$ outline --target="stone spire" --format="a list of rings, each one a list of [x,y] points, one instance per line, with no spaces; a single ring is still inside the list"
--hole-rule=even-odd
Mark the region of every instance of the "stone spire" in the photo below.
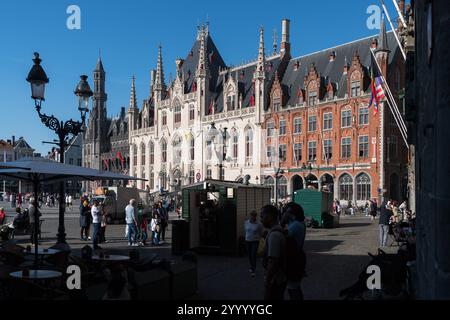
[[[165,84],[163,66],[162,50],[162,46],[160,44],[158,51],[158,58],[156,74],[155,85],[155,90],[161,93],[166,90],[165,89]]]
[[[207,59],[206,42],[206,32],[205,27],[203,24],[202,27],[200,37],[200,43],[199,60],[197,72],[197,76],[200,77],[205,77],[208,67]]]
[[[388,45],[387,42],[387,38],[385,22],[384,18],[383,16],[381,23],[380,32],[378,42],[378,47],[376,51],[389,51]]]
[[[130,109],[137,109],[136,91],[135,86],[135,76],[133,75],[132,79],[131,90],[129,106]]]
[[[264,78],[265,72],[265,57],[264,38],[264,29],[261,25],[260,31],[260,35],[259,48],[258,57],[257,68],[255,74],[255,78],[262,79]]]
[[[278,44],[277,43],[277,33],[276,29],[274,29],[273,36],[273,54],[276,55],[277,53]]]

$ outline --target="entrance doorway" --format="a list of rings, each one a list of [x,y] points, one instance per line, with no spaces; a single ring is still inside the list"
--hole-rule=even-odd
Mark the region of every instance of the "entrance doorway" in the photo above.
[[[324,174],[321,178],[321,185],[322,191],[333,193],[334,193],[334,181],[333,177],[329,174]]]
[[[319,188],[319,183],[318,179],[315,175],[311,174],[309,174],[306,178],[306,184],[307,188],[313,188],[318,190]]]
[[[200,247],[220,247],[219,226],[220,221],[219,196],[219,192],[207,192],[205,201],[201,202],[199,210],[199,243]]]
[[[302,178],[298,175],[294,175],[292,179],[292,191],[294,192],[299,190],[304,189],[304,186]]]

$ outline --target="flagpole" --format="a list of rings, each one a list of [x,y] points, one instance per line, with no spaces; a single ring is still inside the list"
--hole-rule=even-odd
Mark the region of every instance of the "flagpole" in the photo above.
[[[393,24],[391,20],[388,12],[384,2],[383,0],[380,0],[382,4],[383,9],[389,22],[396,40],[398,43],[400,50],[405,61],[406,61],[406,55],[403,49],[400,41],[397,34]]]
[[[393,103],[395,107],[392,107],[392,106],[388,99],[386,99],[386,101],[393,115],[400,132],[401,133],[407,147],[409,148],[409,146],[407,140],[407,129],[401,116],[398,110],[398,106],[396,105],[395,100],[393,97],[388,84],[381,71],[381,69],[375,56],[372,50],[373,49],[370,49],[371,53],[374,58],[376,65],[378,69],[383,82],[385,83],[386,90]]]

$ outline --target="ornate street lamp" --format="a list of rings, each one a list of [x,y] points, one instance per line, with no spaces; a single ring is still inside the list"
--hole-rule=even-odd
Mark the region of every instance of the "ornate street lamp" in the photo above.
[[[86,116],[88,112],[89,100],[93,93],[87,81],[88,77],[83,74],[74,92],[79,99],[79,103],[78,108],[81,114],[81,122],[75,121],[71,119],[65,122],[59,120],[51,114],[51,116],[41,113],[42,103],[45,99],[45,87],[49,80],[44,70],[41,65],[41,60],[38,53],[34,53],[35,58],[33,60],[34,64],[29,73],[27,79],[31,86],[32,98],[35,102],[36,110],[43,124],[58,135],[59,142],[55,143],[60,149],[60,162],[64,163],[65,148],[68,146],[68,140],[71,135],[76,136],[83,132],[83,128],[85,124]],[[60,181],[59,200],[59,213],[58,244],[63,245],[67,248],[64,220],[65,206],[65,183]]]
[[[220,135],[222,136],[222,153],[220,157],[219,158],[220,161],[218,166],[219,168],[219,180],[224,181],[225,179],[224,174],[224,170],[223,170],[225,166],[224,163],[226,160],[226,144],[227,134],[228,128],[225,127],[222,132],[215,127],[215,123],[212,123],[211,127],[208,133],[209,139],[212,140],[217,136]]]

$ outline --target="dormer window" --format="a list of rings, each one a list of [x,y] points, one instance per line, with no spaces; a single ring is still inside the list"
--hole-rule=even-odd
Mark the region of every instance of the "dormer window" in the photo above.
[[[360,72],[356,71],[354,71],[351,76],[351,97],[356,97],[360,96],[361,92],[361,79]]]
[[[352,81],[351,84],[351,97],[356,97],[360,96],[360,91],[361,93],[360,86],[360,81]]]
[[[294,64],[293,68],[295,72],[296,71],[299,70],[300,66],[300,61],[296,61]]]
[[[236,96],[235,92],[234,87],[230,85],[227,92],[227,98],[226,103],[227,111],[232,111],[236,109]]]
[[[310,91],[309,90],[308,95],[309,106],[312,106],[317,105],[317,100],[318,102],[317,95],[317,91]]]
[[[273,99],[273,111],[276,112],[280,111],[281,109],[281,95],[279,91],[278,90],[274,92]]]
[[[308,104],[309,106],[313,106],[318,104],[318,90],[317,86],[316,81],[311,81],[308,86]]]

